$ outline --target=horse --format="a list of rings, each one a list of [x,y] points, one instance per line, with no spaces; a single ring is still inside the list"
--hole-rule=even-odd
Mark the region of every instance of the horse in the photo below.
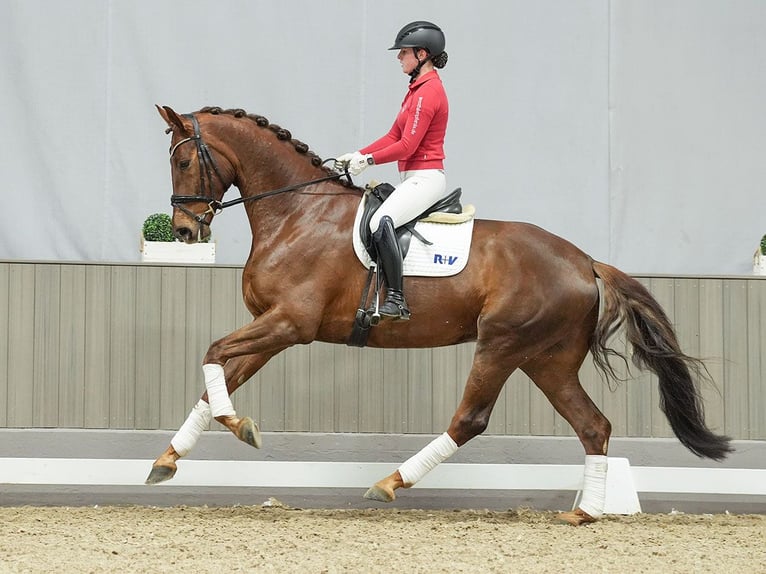
[[[554,408],[572,427],[585,450],[584,487],[576,509],[559,514],[562,521],[576,526],[595,521],[603,514],[611,424],[582,388],[577,372],[589,352],[606,381],[619,378],[611,360],[629,361],[625,351],[611,349],[610,340],[620,331],[633,349],[632,363],[657,374],[661,408],[678,440],[695,455],[720,461],[732,451],[729,437],[713,433],[705,424],[699,381],[709,377],[702,361],[684,353],[665,311],[642,284],[615,267],[595,260],[566,240],[530,223],[475,219],[469,260],[461,273],[448,277],[405,277],[405,289],[413,314],[409,321],[383,321],[369,331],[368,346],[387,348],[429,348],[475,341],[475,352],[462,397],[446,431],[394,471],[370,487],[364,498],[385,502],[394,500],[397,489],[410,487],[486,428],[499,393],[512,372],[520,368],[544,394]],[[168,106],[156,106],[171,135],[170,154],[174,234],[189,244],[209,236],[213,217],[225,207],[243,202],[252,232],[252,247],[242,275],[242,294],[253,321],[211,344],[202,362],[206,390],[164,452],[154,462],[146,484],[155,484],[174,477],[180,460],[214,418],[245,442],[258,448],[262,442],[256,422],[237,415],[229,396],[277,354],[291,346],[319,341],[346,345],[367,273],[352,249],[354,219],[364,190],[324,164],[317,155],[285,129],[245,110],[209,107],[181,116]],[[224,203],[224,193],[235,185],[241,197]]]

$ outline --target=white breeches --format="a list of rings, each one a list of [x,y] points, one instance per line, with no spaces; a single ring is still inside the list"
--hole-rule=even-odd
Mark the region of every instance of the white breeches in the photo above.
[[[373,233],[377,230],[382,217],[389,216],[393,221],[394,227],[398,227],[414,219],[429,207],[446,196],[446,178],[444,170],[438,169],[428,169],[400,172],[401,182],[371,218],[370,223],[370,229]]]

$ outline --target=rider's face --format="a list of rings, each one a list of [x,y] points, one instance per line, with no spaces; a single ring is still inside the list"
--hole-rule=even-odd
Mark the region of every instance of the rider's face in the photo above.
[[[402,66],[402,71],[406,74],[410,74],[415,69],[418,64],[418,60],[415,56],[414,49],[409,47],[400,49],[397,56]],[[426,54],[425,50],[418,50],[418,55],[422,60]]]

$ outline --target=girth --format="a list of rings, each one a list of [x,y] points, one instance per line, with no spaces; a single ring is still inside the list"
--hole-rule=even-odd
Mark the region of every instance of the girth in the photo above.
[[[432,244],[415,230],[415,223],[420,220],[436,212],[462,214],[462,205],[460,201],[462,193],[462,188],[456,188],[454,191],[428,208],[414,219],[397,228],[396,232],[397,240],[401,248],[403,258],[407,255],[413,234],[426,245]],[[390,183],[381,183],[371,188],[366,192],[366,200],[360,223],[359,230],[361,240],[372,260],[376,262],[377,254],[372,241],[372,233],[369,227],[370,220],[374,214],[395,189]]]

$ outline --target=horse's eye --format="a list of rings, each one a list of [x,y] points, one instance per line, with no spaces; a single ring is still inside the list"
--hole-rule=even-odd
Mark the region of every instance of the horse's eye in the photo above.
[[[180,169],[184,170],[188,168],[190,166],[191,162],[190,160],[183,160],[179,162],[179,165]]]

